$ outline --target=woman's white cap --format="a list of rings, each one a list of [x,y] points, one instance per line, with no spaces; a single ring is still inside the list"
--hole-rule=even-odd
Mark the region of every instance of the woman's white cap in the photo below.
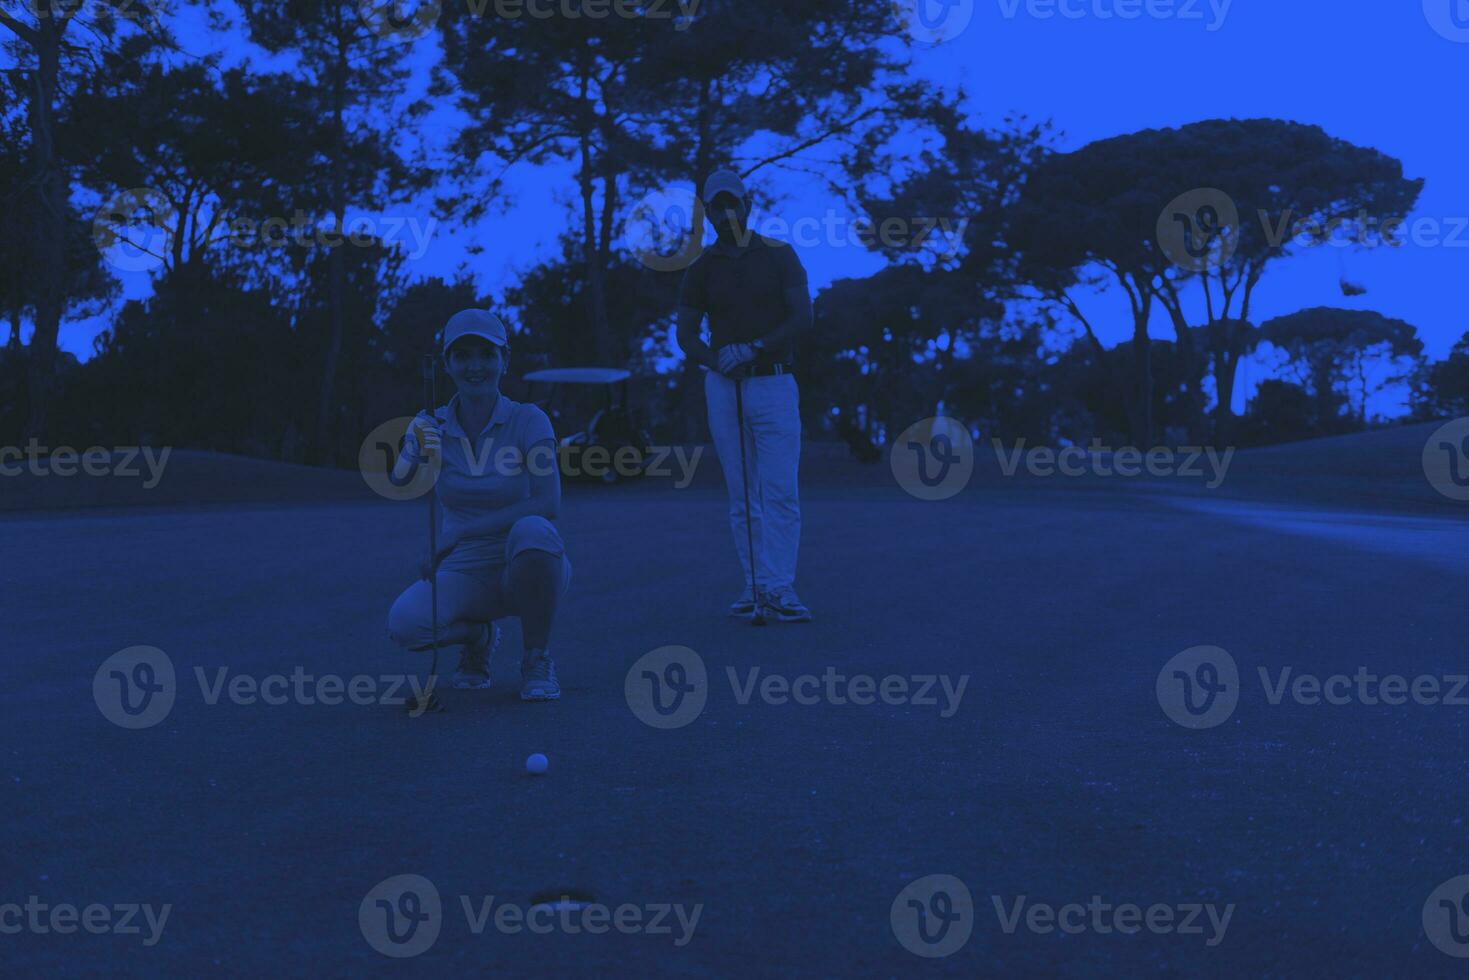
[[[465,336],[477,336],[501,348],[508,348],[508,331],[499,317],[490,311],[477,309],[466,309],[457,313],[449,319],[444,328],[443,335],[442,352],[447,353],[454,343]]]

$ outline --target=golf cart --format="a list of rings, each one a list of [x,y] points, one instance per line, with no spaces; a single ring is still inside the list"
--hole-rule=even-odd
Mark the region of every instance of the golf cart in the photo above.
[[[650,462],[651,437],[635,423],[629,408],[629,370],[586,367],[538,370],[523,376],[530,387],[530,399],[548,414],[557,433],[567,433],[560,438],[559,461],[563,477],[614,483],[625,477],[641,476]]]

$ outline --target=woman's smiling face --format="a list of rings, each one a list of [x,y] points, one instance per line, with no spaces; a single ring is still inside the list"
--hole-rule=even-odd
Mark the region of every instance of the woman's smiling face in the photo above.
[[[497,391],[507,363],[507,354],[505,350],[479,337],[466,336],[453,344],[446,357],[446,370],[455,383],[459,392],[468,395],[488,395]]]

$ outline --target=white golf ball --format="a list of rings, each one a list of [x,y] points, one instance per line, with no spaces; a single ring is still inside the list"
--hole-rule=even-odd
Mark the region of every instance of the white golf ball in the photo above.
[[[549,763],[547,756],[540,753],[535,753],[528,757],[525,764],[526,771],[531,774],[540,775],[546,773],[548,769]]]

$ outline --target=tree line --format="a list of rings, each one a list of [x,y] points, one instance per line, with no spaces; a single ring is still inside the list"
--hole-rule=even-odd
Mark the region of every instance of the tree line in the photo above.
[[[811,174],[870,229],[951,217],[963,235],[872,235],[859,246],[883,260],[876,274],[839,280],[819,292],[797,367],[809,430],[870,444],[940,411],[995,437],[1053,443],[1266,442],[1351,431],[1372,423],[1367,404],[1385,384],[1405,384],[1418,418],[1469,412],[1469,334],[1443,362],[1426,363],[1415,326],[1369,311],[1316,306],[1257,324],[1250,299],[1265,274],[1312,245],[1313,229],[1360,231],[1362,216],[1406,216],[1423,188],[1389,155],[1287,120],[1212,120],[1118,136],[1063,152],[1050,125],[1012,116],[980,124],[969,95],[914,78],[915,52],[891,6],[832,0],[706,0],[686,17],[506,18],[472,4],[443,3],[427,39],[436,53],[427,93],[408,99],[410,37],[357,3],[332,0],[213,0],[192,6],[290,68],[269,71],[179,42],[177,0],[0,1],[0,33],[9,62],[0,121],[0,312],[9,330],[0,370],[0,437],[5,442],[184,445],[326,464],[349,464],[369,429],[417,404],[416,362],[452,311],[477,304],[499,309],[514,325],[515,369],[586,364],[625,366],[637,373],[650,427],[660,439],[702,439],[702,388],[670,347],[681,266],[704,238],[698,206],[653,215],[651,238],[639,247],[624,233],[647,202],[732,165],[757,189],[783,170]],[[497,228],[524,169],[556,165],[573,173],[557,253],[488,294],[467,263],[450,279],[415,276],[407,242],[353,216],[413,211],[412,202],[433,199],[425,220]],[[1277,369],[1238,418],[1231,407],[1240,362],[1261,350],[1273,350]],[[62,322],[100,316],[108,320],[85,363],[56,349]],[[152,279],[149,297],[122,300],[117,254],[142,257]],[[1111,302],[1133,327],[1129,340],[1107,347],[1088,311]],[[1155,340],[1146,329],[1156,309],[1165,312],[1174,336]],[[759,199],[774,214],[793,204]]]

